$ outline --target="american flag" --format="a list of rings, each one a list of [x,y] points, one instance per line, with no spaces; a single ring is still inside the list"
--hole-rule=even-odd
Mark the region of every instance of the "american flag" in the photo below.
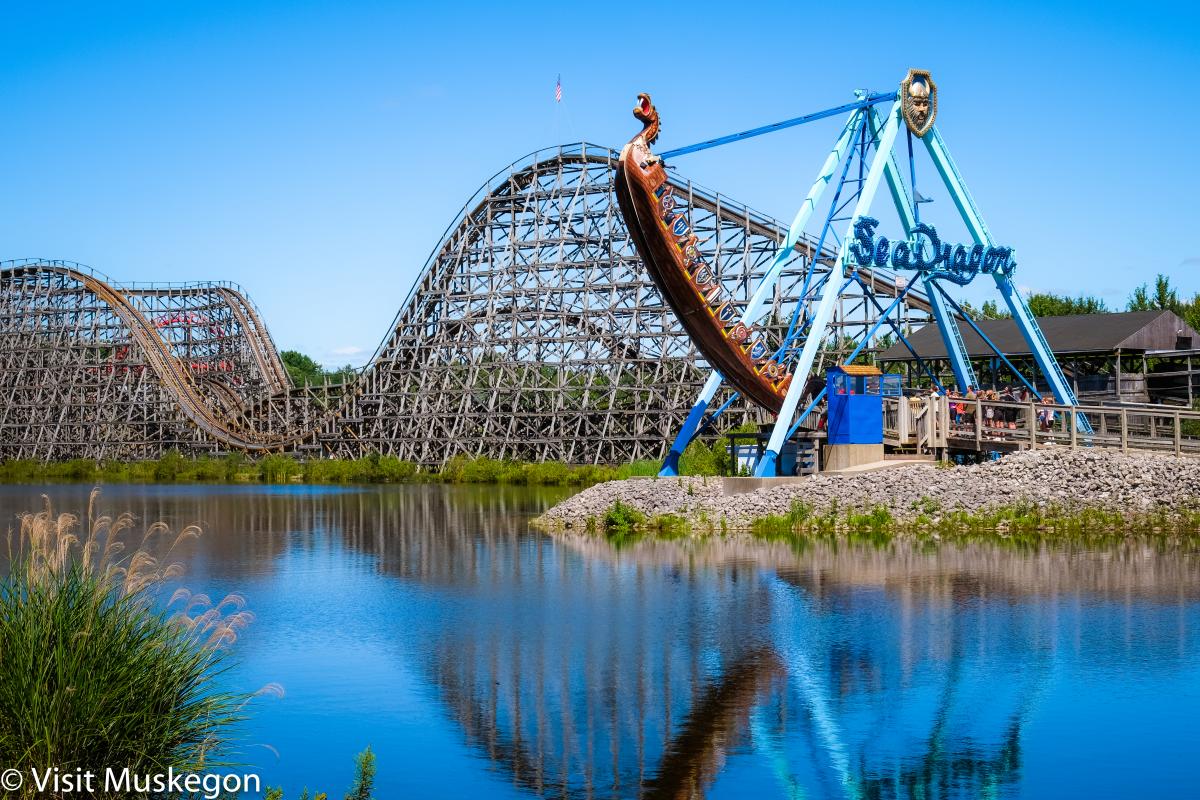
[[[555,101],[561,103],[563,94],[561,83],[561,75],[559,75],[556,82],[555,93]]]

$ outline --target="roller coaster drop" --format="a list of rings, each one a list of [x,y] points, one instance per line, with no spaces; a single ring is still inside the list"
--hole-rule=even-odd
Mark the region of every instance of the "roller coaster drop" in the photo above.
[[[963,320],[988,341],[941,284],[946,281],[963,287],[980,274],[990,274],[1059,404],[1076,405],[1075,396],[1025,300],[1014,287],[1012,249],[995,243],[936,126],[937,88],[928,72],[911,70],[896,92],[857,94],[854,103],[655,155],[650,151],[659,134],[659,116],[648,95],[641,94],[633,115],[645,126],[622,150],[617,175],[617,198],[636,247],[655,282],[713,369],[674,441],[660,474],[677,475],[679,456],[692,438],[730,406],[729,400],[710,414],[709,407],[724,382],[777,417],[767,447],[754,472],[758,476],[776,475],[779,452],[822,399],[824,392],[810,381],[819,353],[834,326],[839,297],[854,285],[869,295],[881,314],[863,333],[844,362],[853,362],[885,325],[912,350],[894,313],[909,294],[922,287],[942,335],[959,390],[978,385],[957,322]],[[699,251],[701,243],[689,223],[689,210],[667,180],[665,159],[849,112],[848,118],[770,266],[747,303],[738,303],[723,292],[721,282]],[[771,341],[762,324],[784,265],[791,261],[821,198],[831,182],[837,186],[816,240],[817,253],[836,243],[838,250],[834,261],[809,260],[802,292],[780,341]],[[971,237],[971,245],[943,244],[934,227],[921,222],[913,139],[923,144]],[[878,221],[868,215],[881,183],[886,182],[906,238],[895,243],[875,234]],[[875,298],[870,269],[883,266],[913,273],[885,310]],[[902,123],[906,128],[907,150],[903,161],[896,145]],[[1077,415],[1080,431],[1091,431],[1085,416]],[[840,240],[834,228],[843,221],[847,227]],[[810,400],[797,418],[797,411],[807,392]],[[907,161],[908,185],[899,165]],[[891,103],[883,115],[878,106]]]

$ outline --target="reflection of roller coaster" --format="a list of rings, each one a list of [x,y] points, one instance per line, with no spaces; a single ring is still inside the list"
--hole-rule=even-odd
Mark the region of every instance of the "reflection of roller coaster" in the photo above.
[[[458,453],[589,462],[662,457],[665,439],[680,425],[702,381],[705,362],[644,272],[614,199],[615,152],[583,144],[535,153],[488,180],[449,226],[369,365],[350,386],[292,388],[260,314],[241,290],[225,284],[122,286],[74,263],[40,261],[4,262],[0,275],[0,458],[133,458],[157,455],[171,446],[192,452],[289,450],[346,455],[376,451],[435,465]],[[743,303],[773,258],[784,231],[776,221],[673,175],[674,189],[689,201],[693,231],[728,296]],[[814,245],[804,242],[783,272],[766,326],[787,326],[782,313],[806,293],[802,280]],[[839,323],[849,338],[880,316],[865,292],[859,297],[845,296]],[[910,294],[903,313],[915,325],[928,320],[928,303]],[[870,276],[879,295],[897,292],[893,276]],[[760,412],[748,406],[731,408],[734,421],[758,420]]]
[[[552,798],[719,797],[1013,797],[1049,714],[1059,715],[1075,684],[1046,678],[1109,666],[1119,673],[1186,682],[1200,651],[1200,640],[1178,634],[1200,594],[1200,555],[1132,539],[1110,550],[965,544],[806,542],[711,538],[613,543],[595,536],[542,537],[528,530],[531,495],[502,487],[414,487],[402,490],[172,496],[171,520],[207,520],[214,533],[204,546],[214,569],[285,569],[322,552],[345,549],[364,557],[356,568],[393,583],[384,593],[405,610],[366,645],[374,655],[398,663],[419,694],[433,697],[475,755],[523,796]],[[164,516],[163,498],[146,494],[130,509],[143,519]]]

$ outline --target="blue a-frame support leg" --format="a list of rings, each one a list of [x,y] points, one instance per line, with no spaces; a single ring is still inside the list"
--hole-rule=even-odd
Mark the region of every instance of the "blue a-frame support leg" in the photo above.
[[[775,476],[778,457],[786,438],[818,351],[823,344],[843,282],[836,276],[831,276],[826,281],[783,404],[764,453],[755,469],[755,477]],[[900,110],[898,101],[892,105],[878,139],[876,150],[845,234],[834,269],[845,269],[855,220],[866,214],[882,180],[899,127]]]
[[[740,320],[749,326],[757,322],[767,304],[771,299],[784,266],[791,257],[819,200],[832,179],[837,166],[843,159],[859,126],[864,110],[858,109],[850,116],[795,217],[784,240],[780,245],[771,265],[748,302]],[[677,434],[659,473],[660,477],[678,475],[679,458],[699,429],[711,402],[724,379],[714,370],[709,375],[695,403]]]
[[[943,295],[937,289],[934,278],[924,273],[921,277],[922,287],[929,300],[934,317],[943,340],[956,381],[960,390],[966,392],[969,387],[977,386],[977,380],[956,320]],[[888,153],[886,180],[906,237],[910,236],[917,223],[915,207],[901,178],[901,174],[894,149]],[[871,108],[873,133],[881,128],[878,112]]]
[[[1077,406],[1077,399],[1028,305],[1006,274],[992,272],[993,278],[1034,358],[1047,380],[1058,404]],[[982,217],[935,125],[924,138],[925,145],[975,243],[992,247],[994,243]],[[1092,428],[1085,415],[1077,415],[1078,430],[1091,434]]]

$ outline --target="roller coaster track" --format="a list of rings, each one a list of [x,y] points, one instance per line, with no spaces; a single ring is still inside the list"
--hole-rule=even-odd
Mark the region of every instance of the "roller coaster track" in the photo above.
[[[128,295],[166,290],[158,288],[123,290],[87,271],[63,264],[36,263],[0,269],[0,278],[11,276],[18,271],[34,270],[59,275],[76,282],[107,305],[126,327],[156,376],[192,424],[221,444],[248,452],[268,452],[296,444],[313,435],[316,430],[274,434],[242,429],[212,409],[196,382],[149,319],[131,301]],[[226,301],[247,334],[254,359],[273,390],[286,390],[286,375],[258,314],[239,292],[221,286],[217,291]],[[224,405],[242,404],[227,387],[214,381],[208,384]]]
[[[291,384],[260,312],[236,284],[124,284],[71,262],[26,260],[0,263],[0,403],[0,452],[11,458],[140,458],[171,446],[203,453],[225,448],[254,452],[315,447],[328,454],[360,454],[370,449],[435,466],[458,453],[598,463],[660,457],[663,440],[679,424],[703,378],[698,351],[644,271],[616,204],[614,186],[619,153],[607,147],[579,144],[531,153],[485,181],[445,229],[369,362],[345,386],[297,392]],[[787,232],[776,220],[672,174],[667,179],[688,205],[709,259],[730,297],[744,302]],[[798,301],[803,270],[788,264],[777,294],[780,309]],[[796,265],[817,258],[826,270],[832,253],[819,254],[807,238],[796,249]],[[862,274],[880,296],[895,293],[894,277]],[[928,308],[924,298],[910,294],[904,304],[919,316]],[[732,425],[752,419],[756,409],[733,409]],[[128,363],[113,353],[134,345]],[[227,357],[237,360],[233,372],[224,371]]]
[[[284,367],[268,331],[256,309],[242,294],[226,287],[219,287],[218,291],[227,301],[233,314],[247,335],[247,339],[253,356],[261,373],[267,381],[270,393],[274,394],[286,391],[290,384],[290,379]]]
[[[148,320],[135,308],[125,295],[104,282],[90,275],[63,267],[50,269],[62,272],[82,285],[106,303],[127,327],[158,377],[173,396],[186,416],[201,430],[223,444],[250,452],[276,450],[305,438],[306,434],[295,434],[278,436],[238,430],[219,418],[209,407],[195,383]]]

